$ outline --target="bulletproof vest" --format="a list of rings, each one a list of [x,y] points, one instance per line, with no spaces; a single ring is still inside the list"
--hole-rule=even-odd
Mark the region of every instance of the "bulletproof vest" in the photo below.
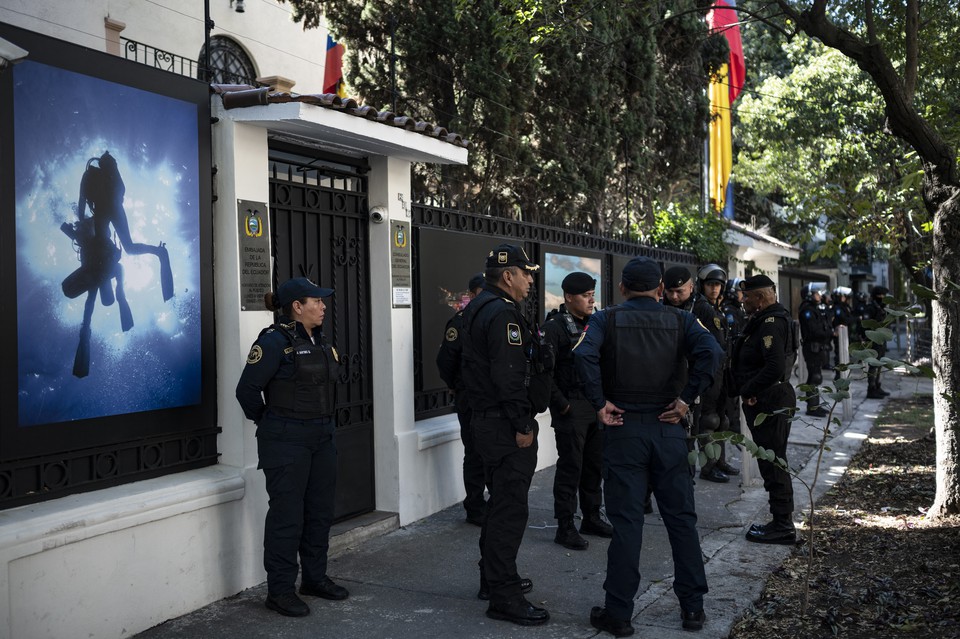
[[[294,375],[284,379],[273,378],[266,387],[267,406],[288,416],[303,419],[326,417],[333,414],[335,406],[335,389],[337,364],[333,349],[325,343],[317,345],[281,324],[274,327],[287,337],[293,354],[294,364]]]
[[[638,310],[615,305],[606,311],[606,324],[600,360],[604,394],[613,403],[649,404],[660,405],[667,404],[679,396],[687,380],[687,360],[684,353],[684,330],[682,313],[673,308],[660,306],[650,310]]]

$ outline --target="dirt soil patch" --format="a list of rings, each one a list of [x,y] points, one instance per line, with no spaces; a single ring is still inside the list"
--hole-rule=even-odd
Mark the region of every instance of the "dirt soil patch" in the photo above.
[[[815,521],[814,556],[807,616],[801,616],[803,583],[807,567],[807,545],[799,545],[791,557],[771,576],[759,600],[734,626],[729,639],[815,639],[823,637],[844,637],[854,639],[881,639],[910,637],[960,639],[960,516],[934,522],[925,517],[925,510],[933,501],[935,489],[935,443],[932,435],[933,409],[930,396],[888,403],[842,480],[820,500]]]

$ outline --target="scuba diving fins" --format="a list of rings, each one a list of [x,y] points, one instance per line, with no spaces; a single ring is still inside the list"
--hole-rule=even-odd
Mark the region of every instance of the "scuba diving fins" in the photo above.
[[[174,294],[172,270],[171,269],[169,254],[164,243],[162,241],[158,248],[157,255],[160,262],[160,275],[162,295],[165,302],[172,298]]]
[[[89,373],[90,361],[90,344],[91,330],[89,325],[83,325],[81,328],[79,341],[75,356],[75,360],[73,368],[73,375],[78,378],[86,377]]]

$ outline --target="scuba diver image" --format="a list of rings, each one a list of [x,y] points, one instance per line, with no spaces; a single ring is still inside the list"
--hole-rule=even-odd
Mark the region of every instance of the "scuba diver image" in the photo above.
[[[62,291],[70,300],[87,293],[84,309],[79,341],[74,360],[73,375],[79,378],[89,375],[91,322],[98,294],[103,305],[108,307],[117,302],[123,332],[129,331],[134,325],[133,315],[123,287],[123,268],[120,262],[122,252],[132,256],[148,254],[156,256],[159,261],[161,290],[164,303],[173,297],[173,278],[168,251],[163,242],[155,246],[133,241],[123,203],[125,189],[116,160],[106,151],[98,158],[89,158],[82,176],[76,214],[78,219],[74,223],[64,222],[60,228],[72,241],[81,265],[62,281]]]

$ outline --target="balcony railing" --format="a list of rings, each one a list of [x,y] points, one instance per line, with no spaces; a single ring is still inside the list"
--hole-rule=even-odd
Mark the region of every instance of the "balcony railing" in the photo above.
[[[132,40],[125,38],[121,38],[125,59],[141,63],[162,70],[197,79],[203,79],[203,67],[198,61],[188,58]],[[211,66],[210,73],[210,82],[214,83],[259,85],[255,78],[246,77],[228,70]]]

